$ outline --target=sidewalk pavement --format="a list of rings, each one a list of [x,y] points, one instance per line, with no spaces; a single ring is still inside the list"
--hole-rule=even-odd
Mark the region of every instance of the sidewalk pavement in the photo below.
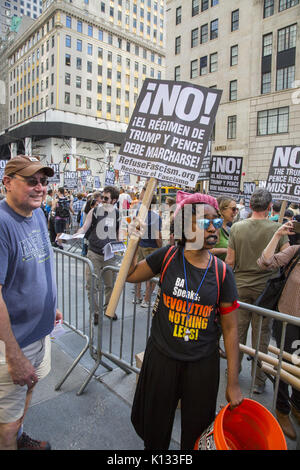
[[[128,375],[118,368],[109,373],[101,365],[81,396],[76,394],[86,378],[94,363],[88,351],[63,384],[60,390],[55,391],[56,384],[61,380],[83,346],[82,339],[69,330],[66,335],[52,342],[52,369],[49,375],[42,381],[37,384],[30,407],[25,418],[24,431],[34,438],[49,441],[53,450],[143,450],[143,442],[136,434],[130,420],[131,406],[136,384],[136,375],[132,373]],[[251,380],[250,371],[251,363],[244,358],[243,369],[240,375],[240,384],[245,398],[249,395]],[[268,380],[265,392],[261,395],[254,395],[253,399],[257,400],[271,411],[273,399],[273,385]],[[221,359],[221,376],[217,410],[226,403],[225,396],[226,378],[225,374],[226,360]],[[177,410],[174,425],[170,450],[180,450],[180,410]],[[298,441],[287,440],[288,450],[300,450],[300,430],[298,426]],[[78,352],[69,347],[70,341],[78,346]]]

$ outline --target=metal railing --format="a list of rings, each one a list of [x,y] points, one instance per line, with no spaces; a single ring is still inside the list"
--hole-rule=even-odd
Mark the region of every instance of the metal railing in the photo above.
[[[93,326],[94,310],[94,296],[91,294],[89,302],[87,288],[87,275],[90,275],[90,289],[93,293],[97,288],[98,279],[95,273],[93,265],[89,259],[54,247],[54,260],[56,276],[57,292],[57,308],[63,312],[63,324],[76,333],[85,340],[85,345],[60,381],[55,385],[55,390],[60,389],[62,385],[88,350],[90,350],[90,356],[94,356],[93,344],[94,330]],[[76,394],[81,395],[86,385],[85,382]],[[107,369],[111,370],[110,366],[105,364],[100,361]]]
[[[280,374],[282,367],[284,348],[286,333],[286,328],[288,324],[294,325],[300,328],[300,318],[289,315],[260,307],[245,303],[239,301],[241,308],[248,310],[259,315],[259,325],[257,338],[255,347],[254,366],[250,391],[250,398],[252,397],[253,393],[255,379],[257,368],[259,364],[259,347],[261,339],[262,323],[265,317],[269,318],[272,320],[276,320],[282,322],[282,330],[281,335],[279,352],[278,359],[278,366],[276,366],[277,371],[276,372],[274,387],[273,410],[275,410],[280,378]]]

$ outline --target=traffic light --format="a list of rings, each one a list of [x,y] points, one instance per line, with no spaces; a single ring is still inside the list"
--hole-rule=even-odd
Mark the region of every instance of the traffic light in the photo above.
[[[63,158],[64,163],[69,163],[70,161],[70,156],[69,155],[65,155]]]

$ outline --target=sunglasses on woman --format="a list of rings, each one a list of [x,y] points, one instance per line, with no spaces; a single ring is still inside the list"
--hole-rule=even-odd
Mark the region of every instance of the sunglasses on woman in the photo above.
[[[211,223],[212,223],[216,230],[221,228],[223,224],[223,219],[221,218],[209,219],[203,218],[205,219],[197,219],[196,221],[199,228],[202,229],[207,230],[209,227]]]

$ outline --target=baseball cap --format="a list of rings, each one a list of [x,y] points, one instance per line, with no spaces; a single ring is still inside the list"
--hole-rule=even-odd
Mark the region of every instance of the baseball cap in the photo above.
[[[14,174],[18,174],[25,177],[27,176],[31,176],[42,169],[46,175],[50,177],[54,175],[54,170],[47,166],[42,164],[38,158],[34,156],[19,155],[19,156],[14,157],[9,160],[6,165],[4,174],[7,176]]]

